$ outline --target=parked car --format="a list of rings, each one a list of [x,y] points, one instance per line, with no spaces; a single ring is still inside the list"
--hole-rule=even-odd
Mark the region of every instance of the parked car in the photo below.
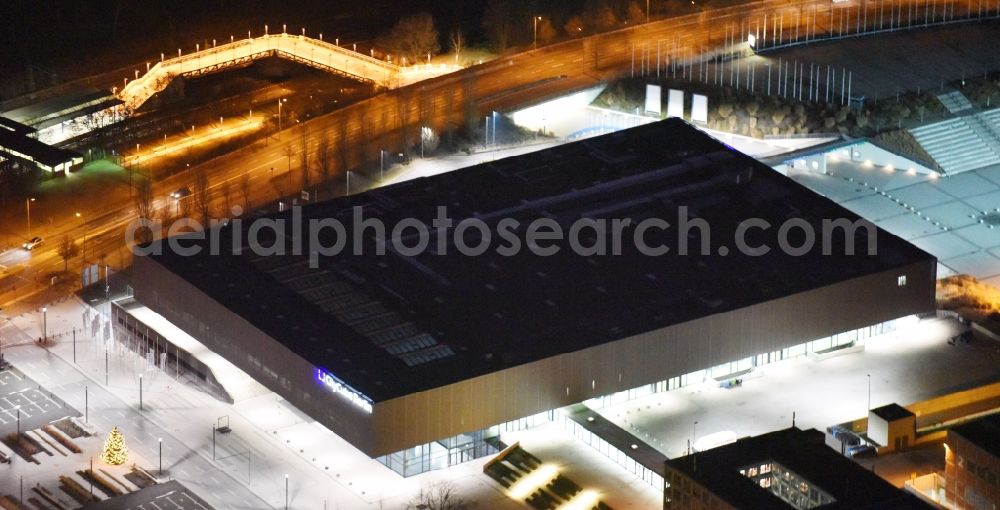
[[[36,236],[22,244],[23,248],[30,251],[44,243],[44,240],[40,237]]]
[[[861,438],[852,431],[840,426],[835,426],[828,429],[833,437],[848,447],[857,446],[861,444]]]
[[[874,457],[878,454],[876,448],[870,445],[860,445],[848,448],[847,453],[849,457],[854,458],[863,458]]]
[[[861,445],[861,438],[857,435],[851,432],[846,432],[837,437],[841,442],[848,447],[855,447]]]

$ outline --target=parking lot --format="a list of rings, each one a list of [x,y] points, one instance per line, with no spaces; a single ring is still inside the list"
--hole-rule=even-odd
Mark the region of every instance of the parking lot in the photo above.
[[[9,367],[0,372],[0,434],[5,434],[16,431],[18,416],[20,416],[20,429],[24,431],[39,428],[50,422],[68,416],[78,416],[80,413],[46,391],[33,381],[15,368]]]
[[[180,483],[176,481],[170,481],[165,483],[151,486],[144,489],[100,502],[89,507],[94,510],[212,510],[211,506]]]

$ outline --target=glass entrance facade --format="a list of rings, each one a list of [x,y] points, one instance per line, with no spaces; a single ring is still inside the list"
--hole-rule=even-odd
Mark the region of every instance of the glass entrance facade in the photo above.
[[[695,371],[658,382],[587,400],[585,404],[592,409],[599,409],[619,404],[656,393],[671,391],[693,384],[707,382],[711,380],[722,381],[726,379],[739,377],[750,372],[757,367],[800,356],[823,353],[864,343],[868,339],[892,332],[907,323],[916,321],[916,317],[904,317],[814,340],[783,349],[731,361],[712,367]]]
[[[916,317],[905,317],[807,342],[781,350],[758,354],[627,390],[587,400],[583,403],[594,410],[657,393],[676,390],[692,384],[736,378],[748,373],[757,367],[795,357],[826,352],[861,343],[870,338],[892,332],[908,322],[916,321]],[[526,429],[542,423],[564,418],[557,409],[496,425],[483,430],[465,433],[377,458],[377,460],[402,476],[411,476],[431,470],[443,468],[499,452],[505,446],[499,440],[500,434]],[[567,430],[597,449],[652,485],[658,486],[660,479],[655,473],[644,471],[628,456],[628,452],[607,450],[607,446],[568,424]]]
[[[405,477],[470,461],[481,457],[498,453],[505,447],[499,440],[500,433],[522,430],[557,419],[557,410],[545,412],[496,425],[483,430],[459,434],[445,439],[421,445],[405,450],[377,458],[380,463]]]

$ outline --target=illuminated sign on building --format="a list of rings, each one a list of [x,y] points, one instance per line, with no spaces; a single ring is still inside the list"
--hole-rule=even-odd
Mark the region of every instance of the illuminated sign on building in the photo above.
[[[353,389],[333,375],[318,368],[316,370],[316,379],[328,389],[345,397],[369,413],[373,413],[373,406],[371,400]]]

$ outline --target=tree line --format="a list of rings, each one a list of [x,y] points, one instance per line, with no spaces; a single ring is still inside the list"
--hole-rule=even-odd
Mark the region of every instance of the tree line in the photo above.
[[[393,27],[379,36],[378,43],[397,64],[416,64],[444,49],[454,54],[458,64],[462,52],[468,45],[470,35],[473,44],[485,46],[495,52],[502,53],[515,48],[522,49],[536,44],[543,45],[562,40],[581,37],[644,23],[648,20],[690,13],[724,4],[726,0],[652,0],[645,2],[638,0],[587,0],[583,2],[572,2],[553,0],[488,0],[478,26],[454,26],[444,32],[439,31],[431,14],[423,12],[402,16]]]

